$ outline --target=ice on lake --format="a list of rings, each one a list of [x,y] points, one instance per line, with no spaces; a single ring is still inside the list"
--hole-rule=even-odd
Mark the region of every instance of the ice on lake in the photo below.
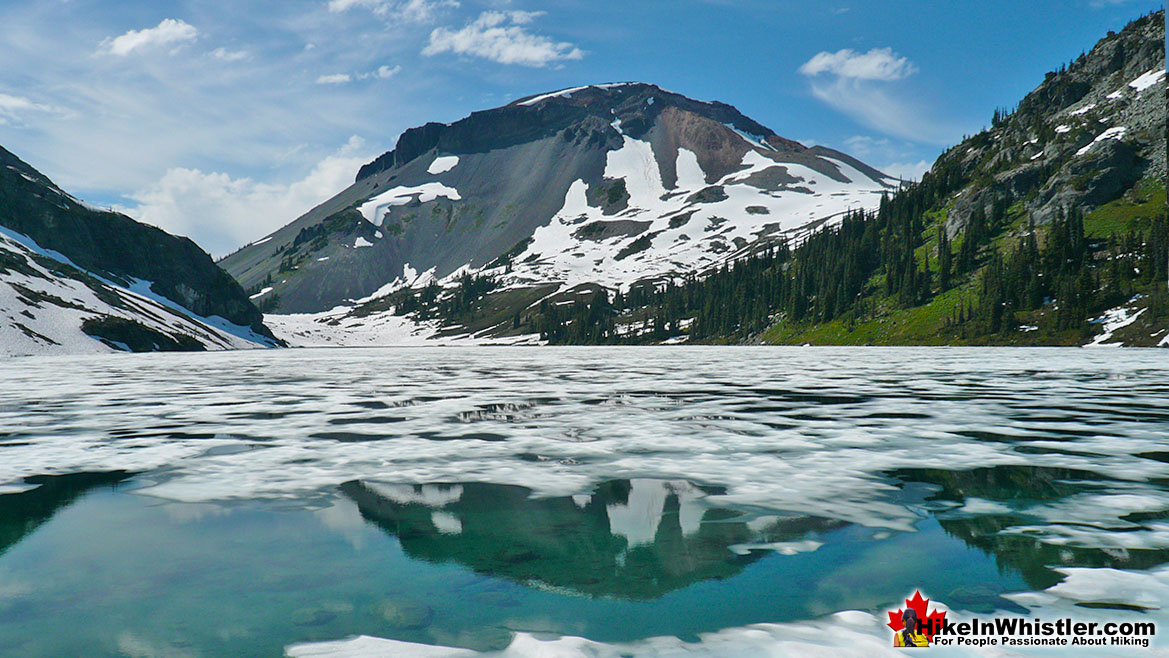
[[[1169,621],[1162,611],[1169,603],[1169,361],[1157,350],[808,348],[451,348],[288,350],[253,353],[26,358],[0,362],[0,633],[13,655],[379,655],[474,652],[565,655],[790,655],[816,651],[875,656],[890,644],[883,612],[919,588],[958,615],[1018,614]],[[73,620],[68,635],[53,631],[64,617]]]

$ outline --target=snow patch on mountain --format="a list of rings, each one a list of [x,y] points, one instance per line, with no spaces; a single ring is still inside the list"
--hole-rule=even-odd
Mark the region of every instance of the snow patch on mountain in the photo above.
[[[1153,86],[1163,79],[1166,75],[1166,69],[1154,69],[1142,75],[1128,84],[1128,86],[1134,89],[1139,93]]]
[[[666,191],[662,181],[660,170],[651,145],[647,142],[623,136],[624,144],[622,148],[608,152],[604,177],[625,180],[627,190],[630,196],[630,205],[642,208],[644,212],[652,212],[652,207],[658,203]]]
[[[565,98],[570,97],[575,93],[591,88],[602,89],[612,89],[630,85],[635,83],[605,83],[607,84],[589,85],[581,86],[548,93],[537,96],[530,99],[518,102],[518,105],[527,106],[532,106],[544,101],[555,98]]]
[[[441,197],[453,200],[461,200],[458,190],[438,182],[432,182],[410,187],[402,186],[393,188],[372,198],[360,206],[359,211],[365,219],[376,226],[382,226],[387,211],[396,206],[404,206],[416,200],[420,203],[426,203]]]
[[[427,173],[434,175],[442,174],[449,171],[459,164],[459,156],[442,156],[436,158],[427,169]]]
[[[265,324],[279,337],[295,347],[348,346],[414,345],[432,344],[431,340],[439,330],[438,322],[418,322],[407,317],[387,314],[379,314],[367,317],[354,317],[348,314],[350,307],[340,307],[331,311],[313,314],[265,315]]]
[[[561,281],[569,285],[590,282],[620,289],[639,279],[673,272],[699,271],[722,262],[769,232],[791,232],[820,220],[836,221],[851,209],[874,207],[888,187],[882,182],[874,180],[841,160],[823,158],[838,168],[847,182],[841,182],[801,164],[776,162],[755,150],[748,151],[742,159],[742,169],[709,186],[694,154],[681,149],[678,156],[678,187],[667,195],[650,143],[625,137],[623,148],[610,152],[604,177],[623,180],[630,198],[629,209],[607,216],[602,209],[588,204],[588,184],[579,180],[570,185],[562,208],[548,224],[538,229],[503,281],[514,284],[530,284],[543,281]],[[647,222],[643,230],[598,240],[582,239],[579,233],[584,226],[615,226],[631,222]],[[755,176],[771,174],[790,177],[789,189],[770,191],[749,184]]]
[[[1127,127],[1117,126],[1106,130],[1095,138],[1092,142],[1078,150],[1075,156],[1082,156],[1088,153],[1095,144],[1110,139],[1123,139],[1127,131]]]
[[[519,105],[528,106],[532,106],[549,99],[560,97],[570,97],[573,93],[588,89],[589,85],[571,88],[536,96],[532,98],[518,103]]]
[[[294,347],[365,347],[441,345],[537,345],[541,343],[538,335],[525,335],[506,338],[493,338],[466,334],[444,335],[440,332],[453,328],[443,326],[440,321],[420,321],[407,316],[395,315],[391,312],[357,316],[352,314],[352,307],[345,305],[321,313],[307,314],[265,315],[265,323],[277,337]]]
[[[1134,323],[1148,308],[1137,309],[1130,305],[1140,297],[1132,298],[1127,304],[1110,310],[1090,322],[1102,325],[1103,331],[1084,347],[1119,347],[1124,344],[1120,342],[1112,342],[1115,332]]]
[[[747,141],[753,147],[761,148],[765,150],[775,151],[776,149],[766,142],[765,137],[759,135],[755,135],[739,129],[732,124],[722,124]]]
[[[202,325],[213,328],[224,334],[243,340],[247,344],[254,347],[261,346],[273,346],[272,341],[266,337],[258,334],[249,327],[233,323],[220,316],[203,316],[195,314],[176,302],[153,291],[153,282],[131,277],[130,284],[125,288],[132,292],[155,303],[168,308],[175,312],[183,315]],[[117,286],[117,284],[99,276],[93,275],[105,284],[112,286]]]
[[[694,152],[680,147],[676,162],[677,187],[683,189],[697,189],[705,185],[705,175]]]
[[[123,285],[82,269],[60,254],[41,247],[28,237],[0,226],[0,259],[7,265],[0,269],[0,356],[64,353],[100,353],[129,350],[115,341],[103,342],[81,331],[85,320],[109,317],[130,320],[168,336],[189,336],[211,350],[257,348],[273,345],[271,340],[256,334],[250,328],[236,325],[218,316],[200,317],[172,301],[153,292],[149,281],[134,279]]]

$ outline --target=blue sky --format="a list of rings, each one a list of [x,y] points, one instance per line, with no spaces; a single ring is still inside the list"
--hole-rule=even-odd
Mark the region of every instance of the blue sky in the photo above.
[[[449,122],[522,96],[587,83],[638,80],[701,99],[725,101],[787,138],[839,148],[891,173],[916,177],[948,146],[986,126],[995,107],[1012,105],[1042,80],[1043,74],[1087,50],[1108,31],[1162,5],[1161,0],[867,0],[794,1],[784,0],[596,0],[323,0],[201,1],[0,0],[0,143],[78,196],[192,238],[217,257],[282,225],[349,184],[359,165],[392,148],[402,130],[430,121]]]

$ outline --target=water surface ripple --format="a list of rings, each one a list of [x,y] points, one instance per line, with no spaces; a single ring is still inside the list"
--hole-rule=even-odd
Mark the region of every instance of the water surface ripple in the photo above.
[[[964,470],[1008,466],[1074,469],[1104,478],[1111,483],[1036,510],[1036,534],[1076,541],[1087,531],[1099,542],[1124,546],[1135,542],[1169,546],[1169,528],[1133,534],[1124,514],[1169,510],[1169,494],[1162,485],[1169,476],[1169,360],[1161,352],[1039,349],[492,348],[297,350],[249,353],[17,359],[0,364],[0,485],[18,485],[24,476],[118,469],[146,473],[146,493],[189,502],[238,498],[303,497],[354,479],[391,483],[474,482],[524,485],[540,495],[585,494],[599,482],[620,478],[662,478],[725,487],[727,501],[900,529],[914,522],[913,512],[883,496],[897,485],[887,474],[902,469]]]

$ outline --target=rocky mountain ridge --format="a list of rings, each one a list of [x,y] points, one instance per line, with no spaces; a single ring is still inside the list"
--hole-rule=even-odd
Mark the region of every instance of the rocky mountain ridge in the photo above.
[[[0,354],[21,354],[108,351],[196,350],[279,345],[240,286],[192,241],[137,222],[124,215],[87,206],[56,186],[52,181],[8,151],[0,149]]]
[[[1087,211],[1114,200],[1143,179],[1164,180],[1167,170],[1165,129],[1166,125],[1164,14],[1160,12],[1136,20],[1119,33],[1110,33],[1091,50],[1058,71],[1054,71],[1011,112],[1000,112],[992,127],[942,155],[934,169],[955,165],[964,177],[977,181],[953,206],[946,226],[952,236],[966,227],[975,205],[991,211],[996,201],[1022,201],[1039,224],[1047,224],[1060,212],[1074,207]]]

